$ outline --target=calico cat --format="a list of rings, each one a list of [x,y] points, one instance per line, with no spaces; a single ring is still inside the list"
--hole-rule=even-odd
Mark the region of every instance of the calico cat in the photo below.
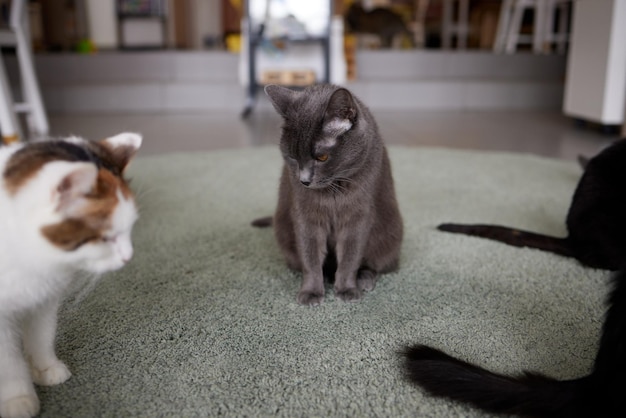
[[[448,223],[439,225],[438,230],[493,239],[513,246],[534,248],[577,259],[582,264],[591,267],[612,270],[626,269],[626,187],[626,140],[620,140],[603,150],[597,155],[586,162],[585,169],[573,196],[566,221],[568,236],[561,238],[494,225],[468,225]]]
[[[613,290],[608,300],[608,306],[598,350],[592,371],[589,375],[574,380],[558,381],[539,374],[526,372],[516,377],[496,374],[477,366],[455,358],[428,346],[416,345],[405,350],[405,367],[409,379],[432,395],[466,403],[489,412],[537,417],[589,417],[626,417],[626,397],[624,392],[626,371],[626,271],[621,271],[613,279]]]
[[[380,274],[397,270],[403,231],[403,224],[396,199],[389,158],[374,119],[365,105],[345,88],[327,84],[309,86],[301,92],[274,85],[267,86],[265,90],[276,110],[284,118],[280,146],[284,162],[280,183],[278,204],[273,220],[275,236],[289,267],[303,273],[303,280],[297,298],[298,304],[314,306],[321,304],[324,298],[324,277],[334,281],[335,296],[344,301],[359,301],[363,291],[372,291]],[[269,225],[268,218],[252,222],[257,226]]]
[[[92,142],[76,137],[42,142],[20,143],[0,147],[0,346],[0,418],[32,417],[39,412],[39,402],[33,384],[52,385],[64,382],[72,375],[65,364],[57,358],[54,348],[58,307],[65,293],[80,280],[94,280],[100,274],[123,267],[132,258],[131,230],[138,216],[133,195],[122,175],[125,167],[141,145],[142,137],[133,133],[123,133],[98,142]]]
[[[349,30],[356,33],[371,33],[377,35],[380,39],[381,47],[386,48],[391,48],[395,37],[399,35],[405,35],[409,40],[413,46],[414,41],[412,32],[407,27],[404,21],[400,15],[389,9],[379,7],[366,12],[360,1],[355,1],[350,6],[346,12],[344,17]]]

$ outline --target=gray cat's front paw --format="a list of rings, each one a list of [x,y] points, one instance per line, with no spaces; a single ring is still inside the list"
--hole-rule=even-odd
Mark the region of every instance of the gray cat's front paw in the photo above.
[[[357,281],[358,288],[363,291],[367,292],[371,291],[375,288],[376,284],[376,279],[373,277],[365,277],[363,278],[359,278]]]
[[[335,292],[336,296],[341,300],[345,302],[358,302],[362,297],[362,291],[357,288],[347,288],[349,289],[337,290],[336,288]]]
[[[300,291],[297,296],[297,301],[300,305],[311,306],[317,306],[321,305],[324,299],[324,296],[325,295],[309,291]]]
[[[373,290],[375,288],[378,276],[374,271],[367,269],[363,269],[358,273],[357,280],[357,285],[360,290],[368,292]]]
[[[31,368],[31,372],[33,380],[36,384],[44,386],[53,386],[64,382],[71,377],[71,373],[65,364],[59,360],[58,361],[42,370],[34,367]]]
[[[35,416],[38,414],[40,407],[39,401],[36,395],[22,395],[0,402],[0,416],[3,418],[30,418]]]

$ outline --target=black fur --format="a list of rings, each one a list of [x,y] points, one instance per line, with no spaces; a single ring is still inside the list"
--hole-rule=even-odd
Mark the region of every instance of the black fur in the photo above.
[[[626,140],[621,140],[605,149],[587,162],[585,170],[572,199],[566,221],[568,233],[567,237],[561,238],[494,225],[467,225],[446,223],[438,226],[439,230],[493,239],[514,246],[535,248],[574,258],[586,266],[616,271],[625,268],[626,240]]]
[[[477,236],[503,242],[509,245],[520,247],[529,247],[555,253],[564,256],[573,257],[574,255],[570,249],[566,238],[559,238],[511,228],[494,225],[468,225],[450,224],[446,223],[438,226],[437,228],[442,231]]]
[[[117,176],[121,176],[126,163],[121,163],[110,155],[116,150],[109,149],[96,141],[92,141],[81,143],[76,143],[60,140],[46,140],[48,141],[34,142],[29,144],[29,146],[16,151],[13,157],[5,169],[4,174],[6,179],[23,169],[22,165],[25,160],[36,160],[38,159],[42,161],[53,160],[76,162],[90,162],[94,164],[99,168],[104,168],[111,172]]]
[[[388,8],[379,7],[368,11],[363,6],[360,1],[355,1],[350,5],[345,14],[345,21],[348,30],[355,33],[371,33],[379,36],[382,48],[391,48],[395,37],[399,35],[405,35],[413,47],[414,45],[413,35],[406,25],[401,15]]]
[[[608,309],[603,327],[600,345],[591,374],[574,380],[559,381],[537,374],[527,372],[518,376],[507,376],[496,374],[482,368],[452,357],[436,349],[421,345],[406,348],[403,352],[408,379],[432,395],[466,403],[489,412],[512,414],[534,417],[626,417],[626,272],[620,272],[614,278],[614,288],[608,300]]]
[[[256,219],[252,221],[251,225],[256,227],[263,228],[272,226],[273,222],[273,219],[270,215],[269,217],[265,217]]]

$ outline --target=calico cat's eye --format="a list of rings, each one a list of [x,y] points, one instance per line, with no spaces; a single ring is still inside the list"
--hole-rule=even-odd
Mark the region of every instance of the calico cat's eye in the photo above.
[[[321,154],[323,155],[318,155],[316,158],[317,161],[324,162],[328,160],[328,154]]]
[[[101,239],[101,241],[107,243],[111,243],[115,242],[117,237],[115,236],[102,236]]]

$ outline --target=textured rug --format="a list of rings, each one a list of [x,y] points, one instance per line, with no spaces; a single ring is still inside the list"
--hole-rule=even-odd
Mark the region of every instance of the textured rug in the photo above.
[[[575,261],[533,250],[514,248],[485,240],[444,233],[434,229],[439,222],[495,222],[552,234],[564,234],[564,218],[581,171],[575,163],[517,154],[475,152],[430,148],[390,148],[390,153],[405,229],[400,271],[382,277],[375,290],[357,304],[342,303],[329,288],[325,303],[317,308],[300,307],[294,300],[302,277],[286,268],[270,230],[250,227],[250,220],[274,212],[281,162],[277,146],[220,152],[139,157],[128,170],[142,211],[134,233],[135,257],[124,270],[108,275],[80,302],[70,299],[60,314],[58,353],[74,373],[70,381],[56,387],[39,388],[43,417],[210,417],[215,416],[312,417],[462,417],[482,415],[473,409],[425,395],[405,381],[398,352],[406,343],[426,343],[500,372],[514,373],[526,368],[560,378],[572,378],[587,373],[592,365],[603,315],[607,272],[580,267]]]

